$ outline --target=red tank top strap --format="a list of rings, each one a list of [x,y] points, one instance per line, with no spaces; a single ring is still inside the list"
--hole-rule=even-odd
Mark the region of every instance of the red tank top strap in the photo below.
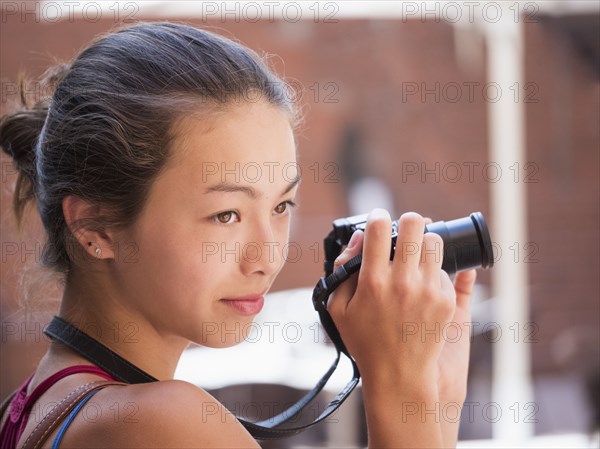
[[[16,392],[13,397],[9,407],[7,416],[1,430],[0,441],[2,448],[15,448],[25,428],[30,413],[35,403],[43,393],[47,391],[51,386],[59,380],[69,375],[79,373],[88,373],[95,374],[109,380],[118,380],[97,366],[89,365],[75,365],[63,369],[53,374],[40,383],[28,396],[27,389],[35,373],[32,373]]]

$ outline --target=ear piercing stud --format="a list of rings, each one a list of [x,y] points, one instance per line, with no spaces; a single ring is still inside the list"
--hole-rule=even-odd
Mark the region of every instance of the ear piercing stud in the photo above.
[[[100,258],[102,253],[102,251],[100,247],[96,247],[95,251],[96,257]],[[91,246],[92,244],[92,242],[88,242],[88,246]]]

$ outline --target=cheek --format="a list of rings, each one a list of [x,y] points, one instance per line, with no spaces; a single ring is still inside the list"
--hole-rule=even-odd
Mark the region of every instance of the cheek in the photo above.
[[[220,277],[219,264],[203,263],[211,261],[203,251],[203,247],[197,242],[191,241],[194,237],[180,225],[163,225],[157,222],[153,226],[140,230],[135,237],[135,258],[118,264],[117,268],[121,273],[121,282],[125,284],[131,295],[152,304],[158,303],[172,306],[175,310],[178,304],[187,307],[202,307],[201,296],[211,296],[211,288]]]
[[[282,219],[276,226],[277,232],[281,239],[285,241],[289,239],[290,226],[291,220],[291,216],[289,215]]]
[[[290,219],[288,218],[281,223],[277,230],[277,237],[280,244],[283,249],[283,255],[285,260],[286,256],[286,253],[291,253],[294,249],[298,250],[299,246],[296,242],[290,242]]]

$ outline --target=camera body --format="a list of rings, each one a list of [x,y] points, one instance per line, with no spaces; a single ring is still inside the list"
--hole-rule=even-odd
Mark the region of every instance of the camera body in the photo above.
[[[441,236],[444,243],[442,269],[450,274],[473,268],[492,268],[494,261],[493,249],[486,221],[481,212],[473,212],[469,216],[449,221],[440,221],[426,225],[425,232],[432,232]],[[330,275],[333,261],[341,251],[342,247],[346,245],[354,231],[359,230],[365,231],[368,214],[364,214],[333,220],[333,230],[325,240],[326,259],[325,270]],[[398,222],[393,220],[392,225],[390,260],[394,257],[398,232]]]

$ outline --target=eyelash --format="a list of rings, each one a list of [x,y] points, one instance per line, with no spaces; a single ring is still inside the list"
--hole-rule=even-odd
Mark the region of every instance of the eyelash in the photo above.
[[[208,218],[217,224],[224,225],[229,225],[232,223],[228,221],[226,222],[221,222],[219,219],[220,216],[227,214],[234,214],[238,215],[239,220],[239,214],[235,211],[232,210],[228,211],[223,211]],[[294,208],[298,206],[294,201],[290,200],[286,200],[278,204],[276,208],[283,204],[287,205],[285,211],[276,215],[284,215],[286,211],[289,211],[288,207]]]

